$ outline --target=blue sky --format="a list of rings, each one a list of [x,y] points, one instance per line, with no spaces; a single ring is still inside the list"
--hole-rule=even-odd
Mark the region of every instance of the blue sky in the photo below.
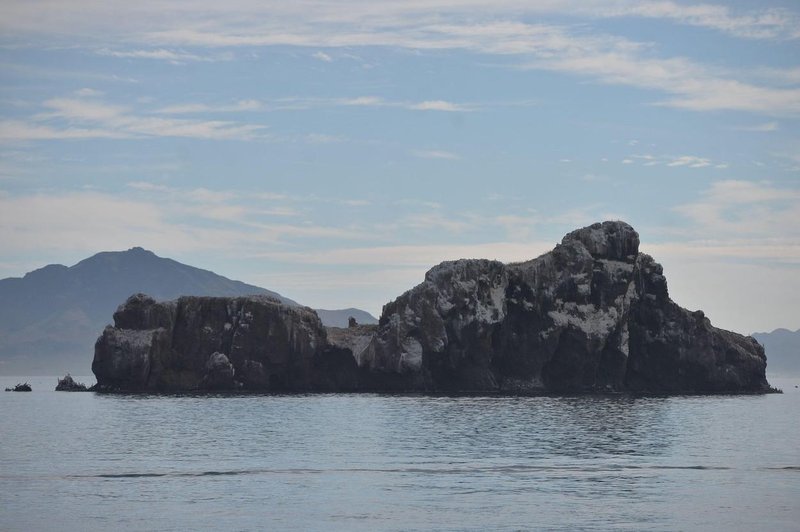
[[[30,1],[5,0],[0,11],[0,276],[16,276],[51,262],[70,264],[98,251],[143,246],[159,254],[270,288],[311,306],[327,308],[357,306],[378,314],[382,305],[422,280],[425,270],[443,260],[472,256],[522,261],[548,251],[568,230],[604,219],[625,219],[641,232],[642,249],[664,264],[673,299],[686,307],[704,309],[715,324],[743,332],[800,327],[800,121],[800,9],[792,2],[698,3],[618,0],[477,2],[472,0],[296,2]]]

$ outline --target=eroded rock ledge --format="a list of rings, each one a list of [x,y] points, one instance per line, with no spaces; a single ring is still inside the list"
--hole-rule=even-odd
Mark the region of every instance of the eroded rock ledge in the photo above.
[[[552,252],[527,262],[508,264],[487,260],[447,261],[429,270],[423,282],[385,306],[378,325],[326,330],[312,309],[286,306],[268,297],[226,298],[188,297],[161,304],[142,294],[133,296],[114,313],[115,327],[108,326],[97,341],[93,368],[100,390],[161,390],[234,389],[281,391],[427,391],[527,393],[605,391],[668,393],[701,392],[769,392],[765,374],[766,360],[763,349],[753,338],[714,328],[701,311],[689,312],[670,300],[662,267],[649,256],[638,251],[639,235],[625,222],[603,222],[569,233]]]

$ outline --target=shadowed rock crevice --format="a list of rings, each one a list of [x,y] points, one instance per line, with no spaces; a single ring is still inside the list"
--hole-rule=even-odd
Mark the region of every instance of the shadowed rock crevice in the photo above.
[[[531,261],[509,264],[483,259],[447,261],[429,270],[424,281],[385,306],[377,326],[352,323],[346,328],[324,328],[313,309],[288,306],[267,297],[221,298],[186,297],[162,304],[142,295],[133,296],[114,314],[116,327],[107,327],[97,343],[93,367],[101,389],[242,389],[276,391],[429,391],[530,393],[563,392],[769,392],[765,374],[766,361],[762,347],[751,338],[714,328],[702,312],[688,312],[670,300],[662,267],[649,256],[638,252],[639,235],[625,222],[604,222],[570,232],[554,250]]]

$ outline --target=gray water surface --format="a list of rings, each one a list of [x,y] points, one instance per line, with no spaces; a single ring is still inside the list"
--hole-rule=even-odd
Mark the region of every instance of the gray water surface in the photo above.
[[[782,395],[685,397],[578,396],[574,397],[455,397],[363,395],[291,395],[211,396],[106,395],[54,392],[55,377],[30,379],[34,392],[0,394],[0,530],[529,530],[800,530],[800,392],[795,381],[771,380],[786,392]],[[3,377],[0,382],[4,389],[21,379]]]

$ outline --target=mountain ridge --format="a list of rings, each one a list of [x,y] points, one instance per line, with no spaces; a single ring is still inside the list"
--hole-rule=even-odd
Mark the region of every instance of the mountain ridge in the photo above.
[[[800,328],[794,331],[784,328],[777,328],[770,332],[756,332],[751,335],[764,346],[767,356],[767,371],[770,375],[783,376],[800,376]]]
[[[185,295],[226,296],[268,295],[294,307],[303,305],[274,291],[228,278],[208,270],[188,265],[156,254],[138,246],[122,251],[103,251],[81,260],[72,266],[49,264],[18,277],[0,278],[0,374],[56,374],[89,372],[94,342],[98,334],[111,319],[113,312],[133,293],[143,292],[158,300],[169,300]],[[348,316],[338,316],[335,311],[330,316],[337,324]]]

